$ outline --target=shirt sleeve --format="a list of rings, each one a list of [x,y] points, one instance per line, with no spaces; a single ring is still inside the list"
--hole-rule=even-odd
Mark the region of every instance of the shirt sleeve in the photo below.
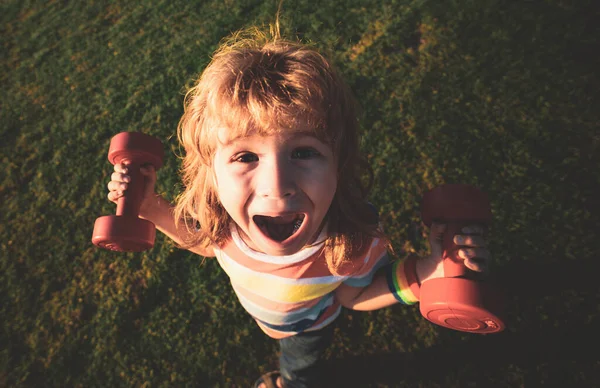
[[[388,255],[386,244],[378,238],[374,238],[370,246],[362,256],[362,264],[360,268],[346,279],[342,282],[346,285],[353,287],[365,287],[371,284],[374,274],[382,267],[390,262],[390,259]],[[358,262],[361,259],[357,259]]]

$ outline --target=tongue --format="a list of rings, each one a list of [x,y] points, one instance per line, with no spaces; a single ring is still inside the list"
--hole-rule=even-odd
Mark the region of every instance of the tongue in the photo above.
[[[269,235],[275,240],[280,241],[284,241],[293,234],[294,230],[294,223],[290,221],[291,222],[283,223],[275,222],[275,220],[270,220],[273,222],[267,222],[266,225]]]
[[[274,240],[279,241],[284,241],[297,231],[302,223],[302,220],[298,218],[298,214],[288,214],[288,215],[272,217],[262,216],[256,216],[255,220],[261,229],[266,233]]]

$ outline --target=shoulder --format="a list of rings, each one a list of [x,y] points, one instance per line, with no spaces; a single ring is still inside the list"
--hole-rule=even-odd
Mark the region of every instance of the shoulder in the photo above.
[[[207,247],[195,246],[197,247],[193,247],[189,248],[189,252],[190,251],[204,257],[209,258],[216,257],[218,247],[214,246],[216,247],[211,246]]]
[[[380,267],[384,263],[388,261],[387,257],[388,246],[386,241],[376,237],[371,237],[355,247],[340,265],[337,271],[340,275],[350,277],[360,277],[370,273],[375,269]]]
[[[370,237],[364,240],[353,255],[352,261],[361,261],[365,263],[369,261],[377,260],[380,257],[387,252],[388,245],[386,240],[381,238],[375,237]]]

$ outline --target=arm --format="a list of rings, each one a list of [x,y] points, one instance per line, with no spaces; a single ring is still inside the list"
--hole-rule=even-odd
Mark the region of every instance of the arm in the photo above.
[[[379,270],[375,275],[373,281],[366,287],[353,287],[343,284],[336,290],[336,295],[341,304],[345,307],[356,310],[373,310],[382,308],[396,303],[413,304],[419,301],[420,291],[420,284],[432,279],[444,277],[441,238],[445,230],[445,225],[433,223],[429,238],[431,254],[422,258],[412,257],[402,261],[396,261],[394,266],[387,265]],[[482,228],[476,225],[463,228],[461,232],[466,234],[454,236],[454,242],[462,246],[458,253],[458,257],[465,260],[465,265],[470,269],[477,272],[486,272],[490,262],[490,253],[485,247],[485,241]],[[474,261],[476,257],[480,261]]]
[[[155,195],[140,211],[139,216],[154,223],[157,229],[181,246],[189,235],[189,233],[181,220],[177,226],[174,216],[174,206],[159,195]],[[212,249],[208,249],[197,247],[190,247],[190,251],[205,257],[215,257],[214,253]]]
[[[336,290],[336,297],[342,306],[352,310],[368,311],[375,310],[390,306],[398,302],[389,290],[384,270],[384,268],[376,273],[371,284],[365,287],[352,287],[342,283]]]
[[[174,215],[174,208],[172,204],[154,192],[154,187],[156,183],[156,172],[153,166],[149,165],[140,168],[141,174],[145,177],[144,188],[144,192],[140,208],[139,217],[151,221],[156,227],[160,231],[177,243],[181,247],[189,235],[189,233],[183,222],[179,221],[177,225]],[[108,199],[112,202],[116,203],[119,197],[123,196],[132,177],[128,175],[128,164],[123,164],[119,163],[114,165],[114,171],[111,176],[111,180],[108,185],[109,192]],[[212,249],[205,249],[198,247],[190,247],[190,251],[205,257],[214,257],[214,253]]]
[[[411,258],[404,261],[391,263],[378,270],[370,284],[364,287],[352,287],[345,284],[340,285],[336,290],[336,296],[338,300],[344,307],[355,310],[367,311],[379,309],[401,302],[408,305],[416,303],[419,297],[419,284],[417,276],[417,264],[423,261],[416,258]],[[391,291],[390,282],[395,282],[401,290],[402,295],[395,294]]]

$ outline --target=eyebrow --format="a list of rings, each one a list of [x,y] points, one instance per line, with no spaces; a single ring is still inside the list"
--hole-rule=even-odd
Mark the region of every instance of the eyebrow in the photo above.
[[[302,137],[306,136],[311,137],[318,139],[318,138],[314,132],[306,130],[297,130],[299,131],[294,131],[289,134],[289,139],[292,140],[296,138]],[[231,138],[224,142],[219,139],[218,138],[219,144],[220,142],[223,147],[228,147],[230,146],[238,140],[245,138],[250,136],[248,136],[238,135],[238,136]],[[255,135],[258,136],[262,136],[260,135]]]

